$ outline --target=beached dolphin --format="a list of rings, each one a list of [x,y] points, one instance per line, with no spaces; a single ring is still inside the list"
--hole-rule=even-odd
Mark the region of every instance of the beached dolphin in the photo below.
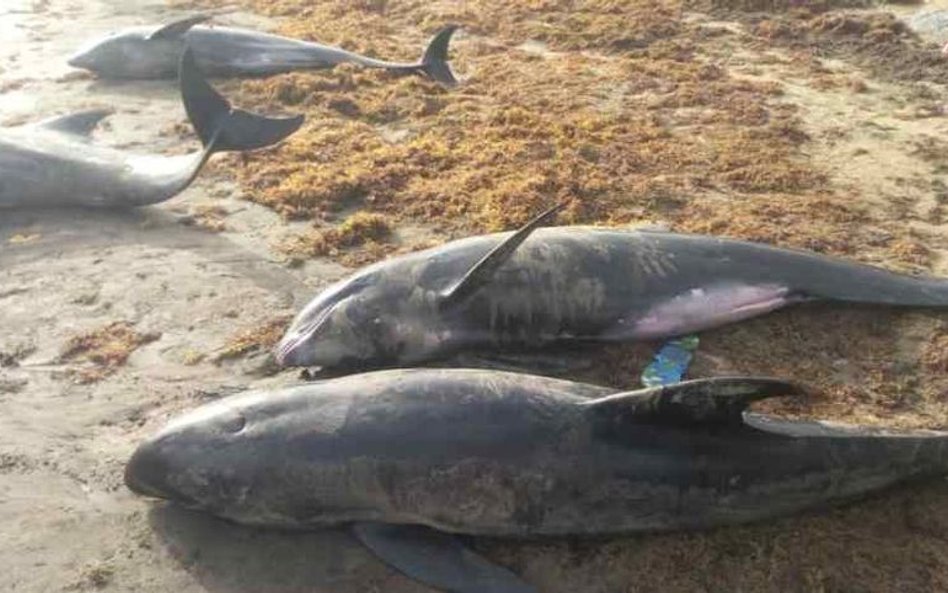
[[[421,73],[447,86],[457,84],[447,60],[449,42],[457,27],[452,25],[443,28],[433,37],[419,62],[415,63],[388,62],[364,56],[338,48],[237,28],[200,26],[210,16],[198,15],[160,26],[146,26],[129,28],[95,42],[68,60],[71,66],[92,71],[101,77],[115,79],[149,79],[172,78],[175,74],[179,57],[186,46],[193,50],[198,66],[210,77],[260,77],[300,70],[326,69],[345,62],[403,73]]]
[[[407,366],[464,352],[508,350],[533,351],[542,346],[657,339],[687,334],[760,315],[796,302],[818,300],[914,307],[948,307],[948,280],[907,276],[831,257],[747,242],[704,236],[585,227],[536,228],[556,214],[554,207],[515,233],[478,236],[379,262],[324,290],[299,314],[276,349],[276,358],[286,366],[314,366],[339,370]]]
[[[182,98],[190,121],[205,147],[200,152],[179,156],[141,155],[88,143],[87,138],[97,123],[110,113],[106,110],[86,111],[0,132],[0,207],[43,207],[67,205],[112,207],[149,205],[169,199],[187,188],[213,153],[224,151],[243,151],[265,147],[281,141],[300,127],[304,117],[267,118],[234,108],[210,86],[196,67],[189,52],[181,58],[180,85]]]
[[[629,392],[531,375],[470,369],[413,369],[372,372],[270,392],[249,393],[223,399],[190,412],[139,446],[126,467],[125,484],[139,494],[166,499],[246,525],[298,529],[351,523],[358,538],[383,560],[412,577],[445,590],[472,593],[533,591],[513,574],[466,549],[449,533],[519,538],[701,529],[757,521],[844,502],[898,483],[948,473],[948,434],[927,431],[895,432],[806,421],[789,421],[745,411],[753,400],[805,392],[793,383],[763,378],[712,378]]]

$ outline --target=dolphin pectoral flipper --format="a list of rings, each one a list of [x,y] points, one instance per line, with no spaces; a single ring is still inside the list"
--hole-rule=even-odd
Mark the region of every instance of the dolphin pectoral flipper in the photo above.
[[[98,124],[102,120],[115,112],[108,108],[96,108],[51,118],[36,123],[35,126],[49,130],[79,136],[89,136]]]
[[[208,21],[212,15],[202,14],[192,16],[177,20],[162,26],[157,29],[148,36],[146,40],[167,39],[178,37],[184,34],[198,24]]]
[[[419,525],[401,525],[377,523],[355,523],[352,529],[359,541],[383,561],[411,578],[442,590],[454,593],[535,593],[536,589],[525,583],[508,570],[492,563],[465,547],[453,536]]]
[[[512,255],[516,250],[530,235],[533,231],[551,220],[566,206],[565,202],[551,207],[530,221],[490,251],[469,269],[461,279],[442,292],[440,305],[442,309],[449,308],[464,301],[482,287],[489,283],[495,273]]]
[[[799,384],[781,379],[749,377],[717,377],[694,380],[642,390],[614,394],[592,401],[579,404],[590,408],[593,413],[622,422],[683,425],[711,425],[738,426],[743,424],[743,412],[755,401],[780,396],[798,396],[808,394],[807,389]]]

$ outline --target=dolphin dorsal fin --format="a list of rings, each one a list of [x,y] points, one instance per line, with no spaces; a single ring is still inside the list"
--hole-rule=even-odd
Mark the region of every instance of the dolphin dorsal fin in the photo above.
[[[529,236],[536,229],[552,219],[566,206],[565,202],[551,207],[530,221],[494,248],[470,268],[460,280],[450,286],[441,293],[440,305],[442,309],[449,308],[464,301],[482,287],[490,282],[496,272],[513,254],[516,250]]]
[[[51,118],[39,122],[34,125],[52,131],[84,137],[88,137],[101,120],[113,113],[113,109],[101,108],[97,108]]]
[[[687,381],[675,384],[615,394],[581,404],[601,417],[619,422],[678,425],[682,426],[709,425],[737,426],[743,424],[743,413],[752,402],[779,396],[797,396],[806,394],[807,390],[799,384],[781,379],[757,377],[717,377]]]
[[[171,39],[180,36],[184,34],[196,25],[209,20],[212,15],[204,14],[197,15],[177,20],[160,27],[147,36],[147,40],[164,39]]]

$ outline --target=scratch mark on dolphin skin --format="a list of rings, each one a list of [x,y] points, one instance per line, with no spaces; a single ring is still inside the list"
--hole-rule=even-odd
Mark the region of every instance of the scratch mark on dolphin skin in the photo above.
[[[638,248],[633,251],[633,256],[635,259],[636,268],[642,271],[643,280],[650,278],[657,278],[664,279],[677,273],[678,267],[673,257],[670,256],[668,252],[661,250],[652,242],[647,240],[641,236],[636,236]]]

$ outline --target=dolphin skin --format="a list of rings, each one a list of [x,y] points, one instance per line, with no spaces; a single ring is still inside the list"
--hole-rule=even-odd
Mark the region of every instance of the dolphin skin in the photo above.
[[[102,78],[115,79],[154,79],[171,78],[175,75],[178,59],[185,47],[190,47],[201,70],[212,77],[260,77],[300,70],[326,69],[347,62],[371,68],[380,68],[397,72],[423,74],[444,85],[451,86],[457,82],[447,62],[448,44],[457,27],[452,25],[443,28],[433,37],[419,63],[388,62],[360,55],[338,48],[238,28],[201,26],[209,17],[203,14],[159,26],[129,28],[95,42],[69,59],[68,63],[72,66],[92,71]]]
[[[948,280],[903,275],[817,254],[728,239],[660,232],[580,227],[536,228],[556,213],[555,207],[514,233],[477,236],[377,263],[324,290],[300,312],[275,351],[282,365],[362,370],[412,365],[469,351],[533,351],[542,346],[661,339],[690,333],[757,316],[797,302],[818,300],[893,306],[948,307]]]
[[[343,377],[275,391],[235,395],[192,411],[140,445],[128,463],[124,480],[130,489],[142,495],[166,499],[243,524],[273,528],[310,529],[350,523],[359,539],[382,559],[412,577],[444,589],[464,592],[533,591],[509,572],[464,549],[450,533],[521,538],[701,529],[762,520],[849,501],[901,482],[942,475],[948,471],[948,433],[925,431],[896,432],[808,421],[790,421],[746,411],[751,402],[770,397],[806,393],[799,385],[775,379],[742,377],[704,379],[630,392],[532,375],[474,369],[398,369]]]
[[[89,144],[86,139],[97,123],[110,113],[104,109],[77,113],[14,129],[4,130],[0,138],[0,207],[100,206],[105,207],[142,206],[167,200],[187,188],[213,153],[224,151],[243,151],[265,147],[279,142],[297,130],[303,122],[303,116],[287,118],[268,118],[235,109],[209,85],[196,67],[190,53],[184,53],[180,67],[180,87],[183,102],[190,120],[204,146],[201,152],[179,156],[137,155],[111,148]]]

